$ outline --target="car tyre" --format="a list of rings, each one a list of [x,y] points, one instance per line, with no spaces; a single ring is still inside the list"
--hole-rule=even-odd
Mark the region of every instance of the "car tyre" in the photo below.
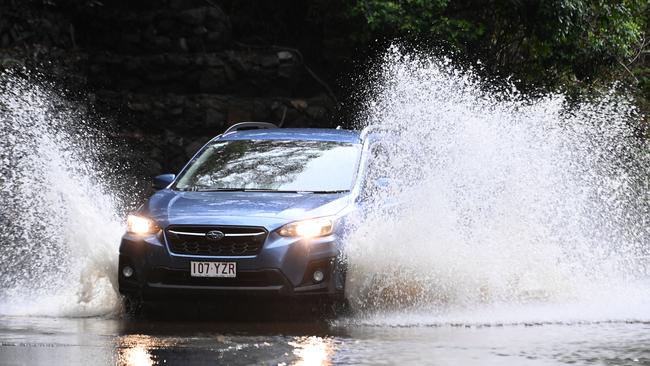
[[[141,297],[139,296],[128,294],[130,295],[124,295],[122,299],[124,314],[129,317],[138,317],[143,315],[144,311],[144,303]]]

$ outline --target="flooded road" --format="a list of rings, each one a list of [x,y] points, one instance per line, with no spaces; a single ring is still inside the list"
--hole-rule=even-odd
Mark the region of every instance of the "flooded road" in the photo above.
[[[71,319],[57,318],[2,317],[0,321],[0,364],[5,365],[166,365],[182,364],[187,365],[301,365],[356,364],[415,365],[425,364],[444,365],[542,365],[557,364],[636,365],[650,364],[650,323],[637,322],[563,323],[502,325],[476,325],[382,326],[358,324],[342,320],[331,322],[244,322],[234,323],[216,322],[134,321],[94,318]]]
[[[344,240],[349,266],[345,292],[358,316],[326,321],[298,320],[293,316],[263,320],[222,316],[220,320],[191,319],[129,320],[121,316],[117,282],[118,245],[125,230],[124,217],[144,199],[135,188],[139,183],[119,161],[127,149],[115,141],[79,109],[48,88],[12,75],[0,76],[0,153],[0,225],[0,263],[0,365],[75,365],[256,364],[517,365],[568,364],[611,365],[650,365],[650,170],[650,141],[634,138],[631,121],[637,112],[629,97],[614,91],[574,104],[558,93],[531,99],[515,90],[492,91],[475,75],[458,70],[446,61],[401,54],[394,50],[387,54],[375,85],[369,85],[368,104],[358,119],[382,132],[386,161],[378,160],[377,175],[392,183],[367,202],[365,216]]]

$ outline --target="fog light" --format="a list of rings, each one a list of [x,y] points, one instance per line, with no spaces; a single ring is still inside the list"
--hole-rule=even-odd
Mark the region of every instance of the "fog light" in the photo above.
[[[122,273],[124,277],[129,278],[134,274],[134,270],[130,267],[128,266],[124,266],[122,270]]]
[[[313,274],[313,279],[315,282],[319,282],[323,281],[324,277],[324,273],[320,270],[315,270]]]

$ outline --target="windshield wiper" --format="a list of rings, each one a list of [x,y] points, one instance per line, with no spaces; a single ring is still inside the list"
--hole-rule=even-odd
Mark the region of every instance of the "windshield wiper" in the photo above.
[[[193,191],[195,192],[243,192],[247,190],[244,188],[215,188],[213,189],[199,189]]]
[[[247,188],[215,188],[211,189],[203,189],[191,190],[197,192],[267,192],[288,193],[298,193],[301,191],[289,190],[279,190],[267,189]]]
[[[349,192],[349,190],[334,190],[326,191],[328,190],[320,191],[313,191],[305,190],[307,191],[295,190],[280,190],[257,188],[216,188],[212,189],[205,189],[189,190],[196,192],[262,192],[285,193],[302,193],[325,194],[333,194],[340,193]]]
[[[269,189],[251,188],[247,188],[249,189],[245,189],[245,191],[256,192],[265,192],[284,193],[300,193],[300,191],[292,190],[279,190]]]
[[[303,190],[284,190],[262,189],[256,189],[252,188],[250,189],[246,189],[243,191],[258,192],[263,192],[286,193],[301,193],[324,194],[331,194],[349,192],[349,190],[325,190],[321,191]]]

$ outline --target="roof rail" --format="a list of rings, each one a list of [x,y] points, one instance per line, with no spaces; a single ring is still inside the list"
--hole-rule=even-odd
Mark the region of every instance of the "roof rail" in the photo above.
[[[273,129],[279,127],[274,124],[266,122],[241,122],[233,125],[228,128],[223,134],[228,134],[226,133],[245,130],[266,129]]]

